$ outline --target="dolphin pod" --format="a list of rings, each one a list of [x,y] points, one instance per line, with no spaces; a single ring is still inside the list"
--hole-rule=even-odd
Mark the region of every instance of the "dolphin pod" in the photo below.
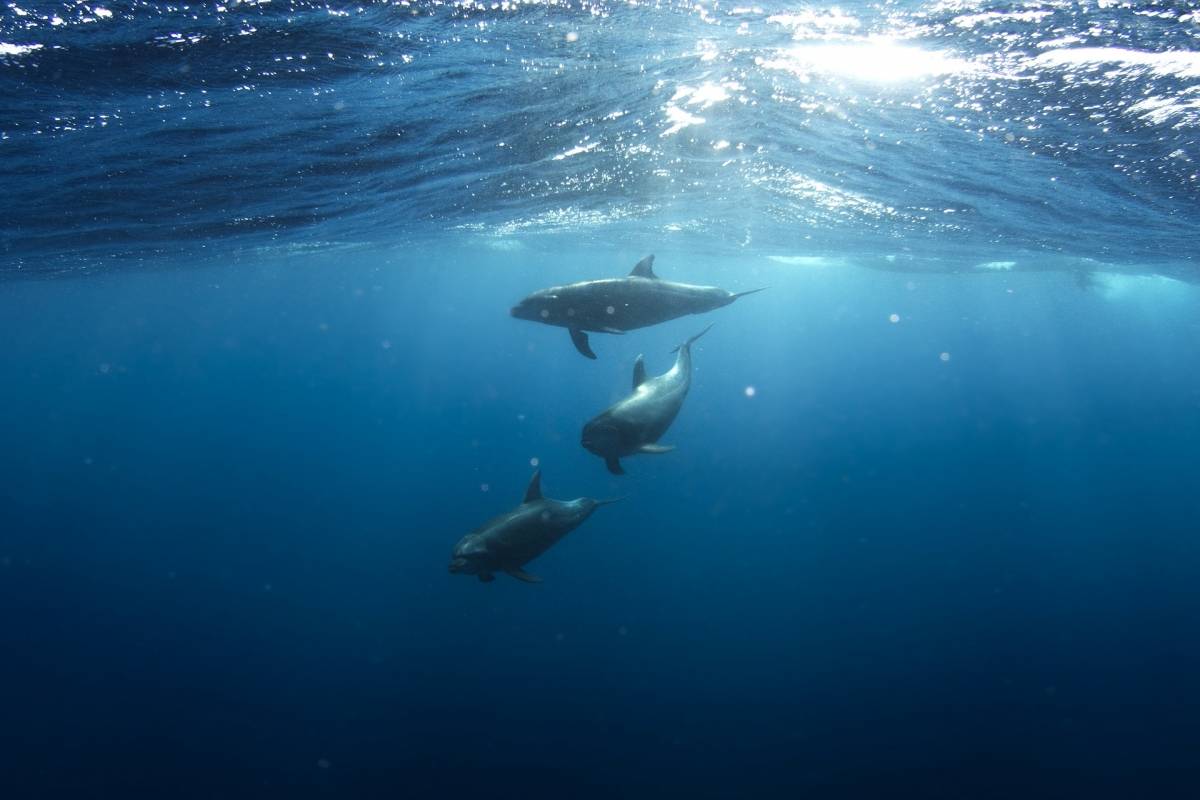
[[[510,310],[514,317],[567,328],[577,350],[590,359],[597,358],[589,345],[587,332],[621,333],[688,315],[714,310],[762,289],[733,293],[720,288],[662,281],[654,274],[652,254],[638,263],[628,277],[587,281],[536,291]],[[523,566],[548,550],[590,517],[597,507],[617,501],[583,497],[565,501],[543,497],[539,471],[535,471],[520,505],[496,517],[460,539],[452,552],[449,573],[476,575],[481,582],[490,583],[500,571],[526,583],[538,583],[542,580],[524,571]],[[662,375],[647,377],[643,355],[638,355],[633,368],[632,393],[585,423],[581,436],[581,446],[602,458],[612,474],[625,475],[619,459],[641,453],[667,453],[675,447],[658,443],[677,416],[691,386],[691,345],[712,328],[711,324],[678,346],[674,365]]]
[[[690,314],[704,313],[730,304],[740,297],[759,292],[764,288],[735,293],[716,287],[695,285],[661,280],[653,271],[654,255],[649,255],[636,265],[628,276],[622,278],[593,280],[542,289],[527,296],[511,309],[511,315],[517,318],[567,328],[575,348],[587,358],[597,359],[589,344],[588,331],[622,335],[627,331],[660,323]]]

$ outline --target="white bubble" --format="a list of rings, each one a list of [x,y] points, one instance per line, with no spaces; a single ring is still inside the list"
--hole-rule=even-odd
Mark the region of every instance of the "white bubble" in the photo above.
[[[892,313],[888,318],[890,322],[894,324],[900,322],[900,315],[896,314],[897,313]]]
[[[951,360],[951,356],[949,352],[943,352],[939,355],[939,359],[943,362],[947,362]]]
[[[566,42],[571,43],[576,42],[579,38],[579,34],[573,31],[566,33],[565,38]]]
[[[540,316],[544,319],[549,317],[550,313],[547,309],[544,309],[540,311]]]
[[[610,315],[615,314],[615,307],[610,305],[606,307],[606,313]]]
[[[480,488],[481,492],[486,492],[490,491],[490,485],[487,483],[482,483],[481,485],[480,483]]]
[[[747,398],[753,398],[756,394],[756,389],[753,385],[749,385],[744,388],[744,393]]]
[[[532,467],[538,467],[540,462],[539,457],[532,457],[529,462]]]

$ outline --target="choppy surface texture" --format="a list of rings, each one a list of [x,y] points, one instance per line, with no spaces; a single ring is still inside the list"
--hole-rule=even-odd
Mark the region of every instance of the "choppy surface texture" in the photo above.
[[[1200,120],[1200,19],[1187,4],[1091,2],[894,2],[819,6],[619,2],[168,3],[15,3],[0,9],[0,176],[4,184],[3,272],[123,268],[135,258],[217,257],[248,247],[309,248],[412,241],[450,229],[484,237],[571,232],[602,239],[618,235],[648,248],[665,238],[693,247],[912,259],[911,268],[963,269],[978,261],[1052,255],[1188,276],[1194,271]]]

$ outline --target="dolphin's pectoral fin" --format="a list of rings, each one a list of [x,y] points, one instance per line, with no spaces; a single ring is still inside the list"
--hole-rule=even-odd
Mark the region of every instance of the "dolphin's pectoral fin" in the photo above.
[[[635,392],[646,379],[646,369],[643,356],[640,353],[635,362],[632,381]]]
[[[590,347],[587,334],[583,330],[571,328],[569,331],[572,343],[581,354],[590,359],[596,359],[597,357]]]
[[[636,276],[651,279],[658,279],[653,270],[654,255],[650,255],[638,262],[630,273],[631,276]]]
[[[495,576],[491,573],[479,573],[477,577],[480,582],[485,583],[489,583],[495,580]]]
[[[614,457],[608,457],[606,460],[606,467],[613,475],[623,475],[625,472],[620,463],[618,458]]]
[[[505,572],[514,578],[524,582],[534,584],[542,582],[542,579],[526,572],[519,568],[514,568],[510,569],[506,569]]]
[[[676,446],[668,445],[664,445],[650,443],[642,445],[639,449],[639,452],[647,454],[662,454],[670,452],[674,450]]]

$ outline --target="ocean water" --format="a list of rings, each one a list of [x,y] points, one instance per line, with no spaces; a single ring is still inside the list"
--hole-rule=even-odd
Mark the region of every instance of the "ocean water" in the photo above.
[[[0,790],[2,798],[792,797],[845,798],[1182,798],[1200,796],[1200,263],[1200,8],[1193,3],[956,1],[748,5],[707,2],[13,2],[0,6]],[[625,274],[649,253],[661,278],[761,292],[715,312],[592,341],[598,360],[580,358],[564,330],[511,318],[509,307],[542,286]],[[449,575],[450,550],[463,534],[518,503],[535,468],[549,497],[619,497],[528,567],[541,585]],[[673,347],[714,322],[695,348],[692,392],[664,440],[674,452],[628,458],[620,478],[579,445],[582,423],[627,392],[639,353],[653,375],[670,367]]]

